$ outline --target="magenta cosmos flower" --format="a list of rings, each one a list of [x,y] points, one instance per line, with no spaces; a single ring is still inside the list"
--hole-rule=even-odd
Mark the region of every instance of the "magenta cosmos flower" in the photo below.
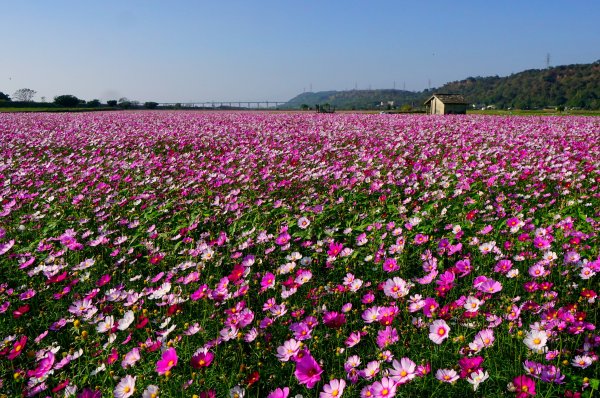
[[[214,354],[213,353],[209,351],[205,352],[200,351],[193,355],[191,359],[190,358],[190,363],[193,368],[198,369],[210,366],[214,358]]]
[[[535,386],[534,380],[524,375],[521,375],[514,378],[512,383],[514,386],[516,394],[516,398],[525,398],[536,395]]]
[[[310,355],[305,355],[297,362],[296,366],[295,375],[299,383],[306,385],[309,389],[314,387],[321,379],[320,375],[323,373],[323,370],[313,357]]]
[[[27,336],[22,336],[20,339],[15,342],[12,349],[7,356],[8,360],[12,360],[21,354],[26,344],[27,340]]]
[[[161,359],[157,362],[156,366],[156,370],[159,375],[163,375],[173,367],[177,365],[178,357],[175,348],[170,348],[163,352]]]

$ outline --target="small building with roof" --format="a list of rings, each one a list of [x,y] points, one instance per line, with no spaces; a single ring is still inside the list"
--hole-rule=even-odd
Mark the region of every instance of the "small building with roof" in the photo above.
[[[428,114],[466,114],[466,111],[468,103],[462,95],[458,94],[438,93],[434,93],[424,104]]]

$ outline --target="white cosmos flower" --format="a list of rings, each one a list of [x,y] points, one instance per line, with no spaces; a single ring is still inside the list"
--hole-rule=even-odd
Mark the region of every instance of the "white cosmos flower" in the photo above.
[[[109,331],[113,329],[114,323],[114,317],[112,316],[106,316],[103,320],[99,322],[96,328],[96,330],[100,333],[104,333]]]
[[[135,319],[133,311],[130,310],[125,313],[123,318],[118,321],[118,329],[123,331],[127,329]]]
[[[541,352],[545,348],[547,341],[547,335],[545,331],[541,330],[532,330],[528,332],[523,341],[526,346],[530,349],[536,352]]]

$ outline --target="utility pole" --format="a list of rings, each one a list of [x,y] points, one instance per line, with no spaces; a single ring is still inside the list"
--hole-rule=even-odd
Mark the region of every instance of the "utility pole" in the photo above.
[[[550,53],[547,53],[546,56],[546,68],[548,69],[550,66]]]

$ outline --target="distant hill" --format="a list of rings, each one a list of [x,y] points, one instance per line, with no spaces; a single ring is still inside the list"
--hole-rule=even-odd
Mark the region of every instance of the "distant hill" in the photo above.
[[[301,94],[288,101],[286,107],[299,108],[304,104],[313,107],[317,104],[327,103],[339,109],[378,109],[385,108],[388,101],[394,101],[394,106],[411,105],[419,106],[434,92],[454,93],[463,94],[470,103],[480,106],[487,105],[494,105],[499,108],[531,109],[558,106],[564,106],[569,108],[600,109],[600,60],[590,64],[581,64],[558,66],[546,69],[535,69],[519,72],[506,77],[472,77],[459,81],[451,82],[437,88],[416,92],[401,90],[363,90],[311,92]]]
[[[339,91],[305,92],[295,97],[286,103],[284,107],[299,108],[304,104],[312,108],[317,104],[329,104],[339,109],[373,109],[382,108],[381,103],[384,103],[383,108],[386,109],[388,101],[393,101],[395,106],[400,106],[404,104],[413,104],[419,106],[422,101],[423,93],[402,90],[382,89],[380,90],[361,90]]]

